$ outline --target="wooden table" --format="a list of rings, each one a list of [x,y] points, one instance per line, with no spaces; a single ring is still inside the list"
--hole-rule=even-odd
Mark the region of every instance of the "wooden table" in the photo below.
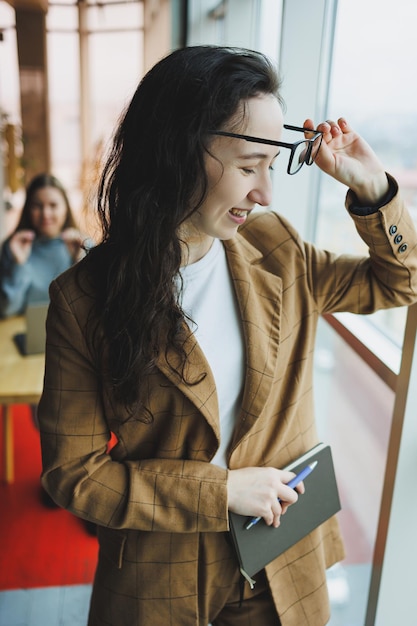
[[[14,317],[4,320],[0,320],[0,404],[2,408],[3,434],[3,444],[4,480],[8,483],[12,483],[14,479],[14,453],[12,408],[13,404],[37,404],[43,389],[43,382],[45,358],[44,354],[29,356],[22,356],[14,343],[13,336],[18,333],[25,331],[25,317]]]

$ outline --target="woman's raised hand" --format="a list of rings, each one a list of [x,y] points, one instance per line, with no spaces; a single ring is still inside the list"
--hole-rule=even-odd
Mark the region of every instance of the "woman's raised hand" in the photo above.
[[[67,247],[73,260],[76,261],[80,260],[84,255],[83,243],[85,238],[81,234],[76,228],[67,228],[60,234]]]
[[[353,190],[362,205],[373,205],[379,202],[388,191],[389,187],[384,167],[372,149],[362,137],[353,130],[344,118],[339,118],[337,122],[329,120],[318,125],[317,130],[323,132],[323,141],[315,162],[323,171]],[[307,128],[314,128],[314,122],[308,118],[303,125]]]
[[[35,237],[35,232],[32,230],[26,229],[17,231],[11,238],[9,242],[9,247],[14,259],[17,264],[22,265],[27,261],[31,253],[33,241]]]

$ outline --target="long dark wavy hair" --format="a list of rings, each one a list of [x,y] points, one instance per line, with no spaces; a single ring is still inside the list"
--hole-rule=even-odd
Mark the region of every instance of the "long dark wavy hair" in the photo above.
[[[72,211],[67,193],[65,187],[59,179],[53,175],[48,173],[41,173],[32,178],[26,188],[25,200],[19,221],[15,230],[16,231],[27,229],[34,229],[31,216],[31,207],[33,203],[33,198],[36,192],[43,188],[49,187],[57,189],[61,194],[64,200],[66,206],[67,212],[65,221],[63,225],[63,230],[70,227],[76,227],[76,223]]]
[[[99,184],[97,205],[103,233],[102,241],[87,257],[97,291],[97,311],[102,322],[108,346],[110,374],[116,396],[128,405],[135,405],[141,381],[154,369],[156,357],[161,350],[175,349],[186,363],[184,343],[187,333],[176,287],[183,243],[180,237],[180,226],[201,204],[207,192],[205,162],[211,139],[209,131],[243,123],[246,100],[261,94],[273,94],[279,99],[279,79],[270,61],[260,53],[244,49],[207,46],[196,46],[177,50],[161,60],[145,75],[121,118]]]

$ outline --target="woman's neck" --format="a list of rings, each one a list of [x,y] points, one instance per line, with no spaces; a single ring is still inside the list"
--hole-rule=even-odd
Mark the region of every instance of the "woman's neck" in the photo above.
[[[184,243],[182,245],[182,256],[181,265],[183,266],[195,263],[205,256],[212,246],[214,239],[210,236],[190,228],[185,228],[181,234],[181,238]]]

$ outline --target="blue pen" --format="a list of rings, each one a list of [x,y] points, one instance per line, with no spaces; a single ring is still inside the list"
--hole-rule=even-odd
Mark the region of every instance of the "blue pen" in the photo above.
[[[318,461],[314,461],[314,462],[308,465],[287,484],[288,487],[294,488],[310,474],[314,470],[318,463]],[[254,517],[245,525],[245,529],[248,530],[258,523],[262,518],[260,517]]]

